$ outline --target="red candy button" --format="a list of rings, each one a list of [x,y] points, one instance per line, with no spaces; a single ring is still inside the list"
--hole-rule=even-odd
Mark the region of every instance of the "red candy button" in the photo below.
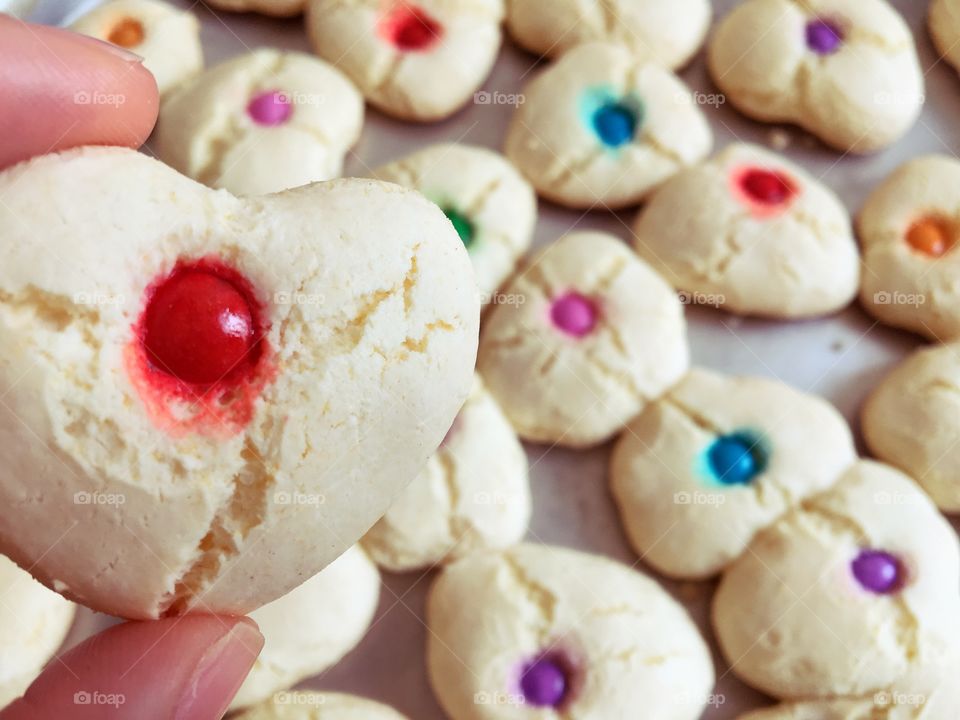
[[[908,244],[916,250],[931,257],[939,257],[945,254],[953,245],[953,233],[950,224],[942,218],[926,217],[918,220],[908,229],[906,237]]]
[[[442,25],[424,10],[416,6],[404,3],[398,5],[381,18],[380,31],[382,37],[402,51],[426,51],[438,41],[442,34]]]
[[[255,305],[236,272],[210,261],[202,261],[186,265],[179,265],[153,289],[144,314],[142,337],[149,361],[154,368],[186,383],[203,386],[234,380],[244,375],[256,364],[259,354]]]
[[[794,180],[784,173],[769,169],[754,167],[746,167],[734,170],[730,177],[731,190],[736,197],[751,210],[754,216],[762,218],[777,214],[785,210],[800,191]]]

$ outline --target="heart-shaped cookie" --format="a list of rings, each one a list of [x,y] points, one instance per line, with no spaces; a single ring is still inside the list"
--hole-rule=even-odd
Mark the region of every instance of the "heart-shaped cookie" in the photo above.
[[[242,614],[282,595],[326,566],[363,535],[437,448],[471,386],[480,308],[464,246],[441,210],[412,191],[371,180],[332,181],[259,198],[240,199],[195,183],[154,160],[128,150],[90,148],[20,164],[0,177],[0,547],[49,586],[94,609],[130,618],[148,618],[191,610]]]

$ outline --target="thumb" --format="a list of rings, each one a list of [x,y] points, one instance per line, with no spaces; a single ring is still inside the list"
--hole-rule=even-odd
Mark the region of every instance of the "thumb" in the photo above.
[[[188,615],[149,622],[131,622],[115,626],[85,641],[52,662],[21,698],[0,713],[0,720],[34,720],[52,718],[70,718],[74,720],[99,720],[107,716],[112,720],[217,720],[221,718],[262,648],[263,638],[253,621],[247,618]]]
[[[103,42],[57,28],[28,24],[0,13],[0,164],[0,168],[37,155],[82,145],[117,145],[139,147],[150,133],[158,113],[158,94],[154,78],[136,56]]]

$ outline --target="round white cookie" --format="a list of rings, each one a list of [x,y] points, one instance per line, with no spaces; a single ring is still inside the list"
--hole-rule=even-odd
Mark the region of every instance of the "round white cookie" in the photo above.
[[[957,644],[957,638],[952,638],[952,647],[946,648],[943,657],[934,658],[930,663],[919,666],[890,688],[871,693],[864,697],[787,703],[771,708],[755,711],[739,716],[738,720],[956,720],[957,710],[960,706],[960,685],[956,681],[960,666],[960,648]]]
[[[205,4],[217,9],[233,12],[253,12],[276,17],[290,17],[300,14],[304,9],[307,0],[205,0]]]
[[[760,691],[785,699],[868,695],[892,687],[917,667],[936,662],[943,652],[943,638],[958,638],[960,555],[956,533],[925,494],[907,477],[890,467],[861,460],[831,489],[811,499],[754,537],[747,551],[726,570],[713,600],[713,623],[721,649],[737,675]]]
[[[345,154],[359,138],[364,116],[363,100],[351,82],[333,67],[309,55],[260,49],[215,66],[168,96],[162,104],[153,148],[160,159],[186,175],[214,188],[223,188],[240,195],[265,194],[340,176]]]
[[[602,443],[616,433],[650,401],[663,393],[687,371],[689,360],[683,307],[668,285],[616,237],[599,232],[579,232],[566,235],[528,260],[503,292],[515,302],[494,306],[485,321],[477,367],[487,386],[521,437],[533,441],[582,448]]]
[[[336,663],[359,643],[372,621],[379,601],[380,577],[375,565],[359,546],[353,546],[323,570],[284,596],[250,613],[265,638],[263,649],[230,705],[231,709],[243,708],[260,702],[310,676],[319,674]]]
[[[531,187],[504,157],[485,148],[450,143],[431,146],[376,169],[373,177],[416,189],[441,207],[451,220],[469,252],[483,304],[497,301],[496,291],[514,269],[518,259],[531,245],[537,213],[536,197]]]
[[[638,216],[633,228],[637,253],[646,260],[692,304],[710,304],[735,313],[780,318],[803,318],[837,311],[850,303],[859,288],[859,255],[849,216],[837,195],[798,166],[777,155],[755,145],[733,144],[705,163],[679,172],[655,193]]]
[[[833,147],[843,151],[866,153],[885,147],[903,136],[916,121],[924,100],[924,82],[913,37],[905,21],[886,0],[745,0],[720,22],[708,47],[708,66],[714,81],[734,106],[752,118],[767,122],[787,122],[799,125]]]
[[[279,692],[270,700],[232,716],[230,720],[409,720],[389,706],[358,696],[335,693],[322,693],[306,691]]]
[[[701,715],[713,685],[714,671],[708,648],[685,610],[651,578],[607,558],[554,547],[524,544],[505,551],[475,554],[447,567],[433,585],[427,603],[428,640],[427,663],[430,682],[443,709],[452,720],[499,720],[509,718],[564,717],[636,720],[639,707],[645,720],[693,720]]]
[[[960,160],[942,155],[933,155],[910,160],[892,173],[870,194],[858,217],[857,227],[862,247],[864,267],[860,295],[861,303],[873,315],[886,324],[909,330],[941,342],[960,337],[960,252]]]
[[[354,81],[368,101],[384,113],[408,121],[436,121],[448,117],[468,102],[487,77],[497,57],[502,37],[500,26],[504,13],[504,0],[418,0],[414,2],[389,0],[307,0],[307,30],[316,53],[342,70]]]
[[[61,646],[72,624],[76,606],[57,593],[43,586],[7,558],[0,555],[0,709],[22,695]]]
[[[931,0],[929,8],[928,21],[930,33],[934,44],[941,57],[945,59],[955,68],[960,70],[960,2],[956,0]]]
[[[604,41],[626,46],[635,54],[667,68],[675,69],[686,64],[701,46],[708,30],[712,12],[709,0],[612,0],[608,2],[584,2],[580,0],[553,0],[547,13],[541,0],[507,0],[507,28],[517,43],[534,54],[557,57],[577,45],[593,41]]]
[[[469,257],[439,208],[411,190],[372,180],[353,179],[319,183],[268,197],[243,199],[199,185],[140,153],[120,148],[88,148],[31,159],[0,174],[0,386],[6,392],[0,413],[0,539],[1,550],[62,594],[100,611],[137,620],[193,610],[243,615],[293,589],[355,544],[422,468],[452,423],[472,384],[479,319]]]
[[[160,0],[109,0],[82,16],[72,24],[70,29],[117,45],[142,57],[144,66],[155,76],[159,92],[163,94],[200,72],[203,67],[203,55],[199,32],[201,27],[195,15]]]
[[[397,499],[386,514],[364,537],[363,545],[377,563],[389,571],[403,572],[454,560],[481,549],[506,547],[519,541],[526,532],[531,512],[531,502],[526,454],[506,418],[477,376],[471,393],[439,449],[418,477]]]
[[[843,417],[826,401],[800,392],[775,380],[750,377],[731,377],[695,368],[662,398],[649,404],[621,435],[610,463],[611,486],[627,535],[636,552],[659,571],[671,577],[701,579],[717,574],[744,551],[756,533],[811,495],[828,487],[857,459],[851,433]]]
[[[637,204],[657,186],[682,168],[703,160],[712,147],[712,134],[702,111],[695,103],[689,90],[672,72],[638,58],[625,47],[601,43],[588,43],[572,49],[538,75],[523,89],[524,102],[517,107],[507,134],[505,153],[544,198],[574,208],[618,208]]]
[[[960,445],[957,441],[960,415],[960,343],[918,350],[896,368],[874,389],[862,411],[862,426],[864,437],[872,453],[884,461],[901,469],[916,479],[941,509],[947,512],[960,512]]]

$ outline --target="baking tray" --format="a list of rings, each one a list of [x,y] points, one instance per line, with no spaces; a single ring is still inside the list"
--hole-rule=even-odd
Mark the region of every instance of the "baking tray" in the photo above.
[[[689,335],[694,363],[724,372],[772,377],[832,401],[856,429],[859,406],[882,375],[921,342],[917,337],[882,327],[855,305],[830,318],[788,323],[738,318],[706,307],[688,307]],[[928,153],[954,154],[960,143],[960,79],[951,67],[938,59],[925,27],[926,1],[892,0],[912,28],[926,78],[926,103],[921,117],[909,134],[888,150],[868,157],[848,156],[826,148],[798,129],[751,122],[726,104],[704,107],[715,133],[715,150],[735,140],[787,147],[781,151],[835,190],[853,214],[876,184],[906,159]],[[386,575],[378,614],[362,643],[336,666],[299,687],[350,692],[381,700],[416,720],[442,720],[445,716],[433,698],[425,672],[425,598],[433,573]],[[627,545],[607,484],[608,445],[584,453],[527,444],[534,506],[528,540],[575,548],[612,557],[649,572]],[[434,143],[455,141],[501,149],[513,108],[505,105],[470,104],[449,120],[427,126],[396,121],[369,108],[361,140],[347,158],[345,175],[365,175],[378,165]],[[259,16],[215,13],[199,3],[174,1],[200,17],[207,66],[261,46],[310,52],[301,20],[274,20]],[[673,583],[659,579],[689,610],[714,648],[717,673],[716,703],[705,711],[704,720],[723,720],[772,702],[737,680],[717,652],[708,620],[709,603],[716,583]],[[628,239],[634,211],[622,213],[572,211],[541,201],[534,245],[541,246],[572,230],[603,230]],[[519,94],[539,62],[506,40],[493,72],[482,88],[490,93]],[[98,2],[40,1],[31,19],[56,24],[68,21]],[[702,51],[680,75],[693,89],[707,94],[718,92],[708,78]],[[83,609],[67,642],[72,644],[110,623],[110,619]],[[716,18],[736,6],[736,0],[713,0]]]

